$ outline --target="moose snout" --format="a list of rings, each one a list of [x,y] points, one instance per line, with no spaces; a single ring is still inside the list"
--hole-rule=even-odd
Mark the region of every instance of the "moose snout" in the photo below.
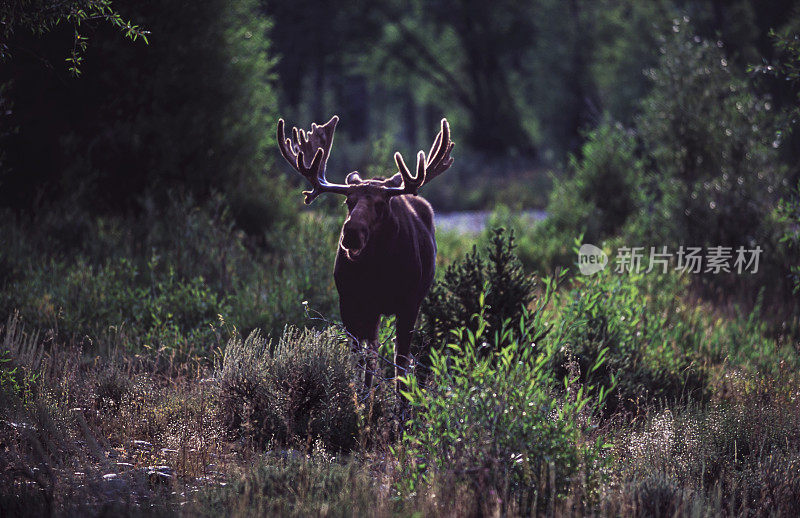
[[[358,252],[365,246],[367,230],[359,226],[353,225],[351,226],[346,226],[343,230],[341,243],[344,249],[354,252]]]

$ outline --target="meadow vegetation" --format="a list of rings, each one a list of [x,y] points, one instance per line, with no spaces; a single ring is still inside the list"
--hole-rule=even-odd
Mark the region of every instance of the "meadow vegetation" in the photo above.
[[[404,383],[405,407],[397,402],[390,382],[367,394],[357,380],[356,359],[340,327],[305,311],[296,272],[283,264],[274,289],[297,290],[272,300],[294,300],[297,308],[274,306],[290,324],[269,333],[235,326],[237,304],[228,300],[202,312],[214,288],[210,280],[170,281],[169,270],[142,296],[98,288],[120,280],[134,266],[113,266],[111,274],[86,276],[64,292],[103,293],[107,304],[82,306],[118,309],[100,314],[109,327],[98,331],[68,317],[83,314],[60,305],[79,299],[63,299],[41,280],[28,285],[30,300],[46,299],[61,312],[31,303],[11,312],[2,332],[3,509],[14,514],[146,514],[321,515],[435,513],[444,515],[582,513],[640,515],[792,512],[800,495],[800,421],[796,403],[798,354],[789,334],[773,337],[760,316],[730,315],[691,295],[686,276],[626,276],[607,271],[593,277],[533,277],[523,273],[508,231],[496,230],[491,246],[455,258],[433,292],[460,293],[457,306],[432,299],[426,307],[418,333],[433,347]],[[128,322],[113,320],[114,315],[132,315],[140,304],[157,314]],[[492,306],[493,296],[515,291],[516,304]],[[384,354],[391,358],[391,320],[382,331]],[[81,271],[86,262],[76,261],[71,272]]]

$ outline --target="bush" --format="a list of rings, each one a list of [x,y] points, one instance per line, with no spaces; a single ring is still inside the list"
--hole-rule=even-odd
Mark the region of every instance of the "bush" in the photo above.
[[[676,279],[648,279],[643,275],[620,275],[607,270],[590,277],[578,276],[574,288],[565,295],[559,321],[553,331],[554,339],[562,344],[557,365],[562,366],[573,359],[578,362],[584,382],[599,386],[608,386],[614,377],[617,381],[617,387],[609,400],[607,411],[614,411],[620,404],[631,410],[636,410],[643,404],[664,403],[687,397],[703,396],[704,374],[695,364],[693,355],[700,343],[695,326],[684,321],[674,306],[673,294],[681,289],[681,283]],[[668,294],[659,299],[659,292]],[[590,368],[602,362],[599,368]]]
[[[0,217],[0,314],[7,315],[18,309],[26,321],[39,328],[51,328],[70,338],[88,336],[95,342],[111,342],[126,346],[150,345],[180,350],[206,351],[223,344],[214,328],[219,317],[246,331],[261,327],[271,334],[280,333],[286,323],[301,324],[307,320],[302,301],[326,315],[336,315],[337,301],[332,275],[337,229],[333,218],[306,213],[293,224],[285,223],[265,236],[272,246],[266,250],[235,228],[230,211],[221,197],[199,207],[191,198],[176,197],[162,207],[153,200],[144,200],[148,209],[138,218],[92,217],[62,209],[33,222],[18,218],[5,211]]]
[[[94,338],[108,338],[112,332],[123,345],[147,345],[157,347],[183,348],[190,343],[199,348],[208,347],[214,343],[215,337],[209,325],[215,322],[218,314],[229,314],[228,301],[210,289],[204,278],[178,279],[174,268],[161,268],[157,256],[153,256],[143,272],[128,259],[110,260],[99,266],[92,266],[83,258],[77,258],[74,263],[52,260],[36,266],[27,276],[12,281],[7,308],[17,307],[38,326],[60,329],[66,336],[79,336],[85,333]]]
[[[219,415],[231,436],[250,440],[263,447],[272,441],[276,444],[309,450],[315,441],[320,440],[326,449],[334,451],[348,451],[355,446],[358,429],[354,387],[356,377],[349,347],[345,339],[330,329],[322,332],[288,327],[276,345],[263,338],[257,330],[250,334],[244,342],[238,334],[231,338],[225,350],[220,372]]]
[[[537,245],[526,263],[540,272],[552,271],[556,266],[570,267],[574,260],[571,248],[572,238],[582,234],[587,242],[599,245],[605,240],[621,235],[628,246],[720,246],[750,249],[760,246],[763,251],[759,272],[746,278],[732,274],[698,276],[698,284],[704,286],[707,295],[753,301],[753,293],[766,283],[776,286],[766,294],[769,306],[789,306],[787,275],[793,262],[792,254],[779,245],[780,236],[785,234],[785,224],[772,215],[774,205],[785,192],[786,167],[782,165],[777,149],[782,141],[776,137],[772,100],[757,95],[746,79],[730,67],[722,44],[691,35],[686,23],[677,19],[671,32],[660,40],[661,55],[657,66],[647,71],[653,89],[642,101],[640,114],[629,132],[606,121],[589,134],[580,158],[571,159],[572,177],[555,183],[548,206],[548,218],[535,228],[530,239]]]
[[[800,180],[794,191],[787,197],[780,200],[777,210],[778,221],[786,225],[780,239],[784,247],[787,251],[787,255],[795,255],[800,253]],[[800,295],[800,266],[793,264],[790,268],[793,287],[793,292]]]
[[[774,135],[768,121],[769,102],[755,96],[744,81],[734,74],[721,47],[707,40],[689,37],[687,28],[678,23],[673,34],[663,39],[659,64],[647,73],[653,82],[652,92],[643,101],[643,111],[637,122],[638,132],[653,169],[651,186],[642,185],[641,192],[652,198],[644,200],[637,228],[658,242],[721,245],[748,244],[760,242],[760,227],[774,201],[778,175],[778,157],[772,146]]]
[[[461,328],[454,331],[446,348],[432,350],[430,365],[431,375],[426,388],[422,388],[413,375],[404,379],[407,389],[404,393],[413,410],[404,437],[407,473],[402,481],[406,490],[415,490],[438,479],[455,486],[466,485],[476,496],[477,513],[514,509],[524,516],[544,507],[552,497],[563,497],[570,488],[591,492],[599,476],[596,464],[600,454],[600,443],[590,441],[585,435],[592,410],[586,405],[602,403],[604,389],[600,388],[598,397],[591,401],[583,389],[571,384],[566,394],[558,391],[558,382],[551,367],[556,348],[549,340],[538,341],[537,334],[545,325],[543,313],[539,310],[530,316],[523,308],[521,320],[490,332],[484,295],[480,295],[477,302],[480,311],[474,320],[476,330]],[[581,472],[585,486],[579,487],[577,474]],[[488,343],[489,354],[480,353]],[[538,308],[546,304],[547,296]]]
[[[552,232],[573,237],[583,233],[588,242],[598,242],[619,232],[635,209],[636,193],[636,183],[642,173],[642,165],[636,154],[636,142],[633,134],[620,126],[605,122],[588,134],[586,143],[582,147],[580,157],[571,156],[570,163],[571,177],[565,180],[557,181],[547,207],[548,218],[545,223]]]
[[[514,252],[525,271],[542,274],[551,273],[549,268],[543,267],[542,259],[547,253],[544,249],[539,235],[532,230],[544,224],[546,220],[538,221],[530,216],[512,209],[508,205],[498,204],[490,214],[484,231],[480,236],[479,243],[490,243],[494,233],[494,229],[505,228],[509,234],[513,232],[515,245]]]
[[[781,229],[772,216],[773,209],[784,190],[782,179],[787,175],[777,151],[781,140],[776,138],[772,101],[758,96],[747,81],[732,70],[721,43],[690,36],[688,27],[677,20],[673,33],[663,39],[658,67],[647,72],[653,83],[652,91],[642,102],[642,113],[635,124],[650,175],[638,184],[637,215],[631,219],[625,230],[631,244],[713,246],[752,249],[759,245],[763,252],[758,274],[745,277],[734,274],[698,276],[698,284],[704,287],[706,295],[752,301],[754,292],[766,284],[772,285],[766,297],[785,314],[790,286],[785,281],[792,259],[784,254],[778,245]]]
[[[426,340],[433,344],[442,345],[452,330],[464,328],[473,333],[477,331],[479,310],[477,294],[485,290],[486,311],[484,317],[488,327],[488,336],[501,330],[505,321],[518,322],[527,306],[533,299],[534,281],[524,271],[515,251],[515,241],[513,231],[507,233],[502,228],[494,230],[485,258],[479,254],[476,246],[461,260],[449,266],[442,279],[435,282],[421,307],[422,322],[420,327]]]
[[[282,183],[268,182],[258,178],[272,168],[275,155],[274,125],[277,97],[273,89],[275,61],[268,35],[271,26],[255,0],[210,1],[192,5],[177,1],[150,3],[120,0],[113,6],[152,33],[149,45],[134,44],[104,35],[110,28],[99,28],[83,67],[80,80],[61,82],[62,88],[49,92],[47,85],[59,79],[51,67],[42,67],[42,61],[17,53],[0,72],[0,83],[13,80],[3,93],[14,106],[4,117],[16,131],[5,139],[9,153],[0,174],[0,205],[27,209],[31,214],[52,204],[73,204],[90,214],[125,214],[147,210],[140,201],[148,193],[162,203],[170,189],[188,192],[203,202],[217,192],[225,192],[242,227],[260,234],[290,214]],[[14,46],[28,48],[43,60],[63,63],[63,43],[57,30],[48,38],[29,38],[21,34]]]
[[[534,227],[533,231],[524,228],[520,228],[525,243],[520,254],[526,267],[544,273],[551,273],[558,267],[569,267],[575,264],[571,246],[575,237],[583,235],[586,242],[600,245],[602,241],[617,234],[636,210],[638,182],[643,174],[643,165],[636,152],[635,133],[606,121],[588,134],[579,157],[570,157],[570,176],[565,179],[555,179],[546,210],[547,218]]]
[[[271,334],[278,334],[287,323],[297,325],[308,324],[304,303],[324,315],[338,315],[338,298],[332,275],[338,237],[338,222],[333,218],[313,213],[303,215],[295,226],[283,226],[266,236],[274,249],[274,253],[266,258],[267,262],[249,278],[242,279],[234,306],[234,313],[243,329],[263,328]]]

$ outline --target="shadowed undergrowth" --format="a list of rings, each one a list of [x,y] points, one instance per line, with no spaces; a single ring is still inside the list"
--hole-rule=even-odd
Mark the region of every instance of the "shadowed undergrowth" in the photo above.
[[[65,337],[60,330],[35,327],[13,313],[2,328],[0,431],[4,515],[188,514],[193,515],[387,515],[416,513],[456,516],[488,514],[593,514],[625,516],[794,513],[800,485],[800,416],[797,409],[796,355],[791,348],[767,336],[753,318],[726,319],[685,297],[685,281],[678,277],[621,276],[609,272],[582,279],[532,279],[505,264],[514,256],[508,237],[500,231],[487,254],[477,251],[457,262],[438,288],[461,294],[476,312],[464,323],[462,306],[436,310],[457,324],[439,325],[439,339],[427,335],[434,351],[425,362],[426,386],[413,377],[406,379],[407,406],[398,404],[390,384],[382,384],[372,396],[361,389],[353,353],[339,330],[288,327],[271,339],[256,331],[244,335],[225,322],[213,330],[225,344],[204,356],[165,346],[135,352],[117,343]],[[493,313],[491,290],[521,288],[525,304],[516,312]],[[470,302],[466,295],[478,277],[484,279],[482,293]]]

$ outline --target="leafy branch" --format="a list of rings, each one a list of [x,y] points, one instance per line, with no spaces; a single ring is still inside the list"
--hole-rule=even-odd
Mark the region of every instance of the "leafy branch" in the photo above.
[[[0,0],[0,59],[7,59],[11,53],[9,42],[18,29],[26,30],[36,35],[41,35],[64,23],[70,24],[73,28],[73,42],[69,57],[65,58],[71,75],[80,76],[83,57],[88,46],[88,37],[81,32],[81,25],[98,20],[109,24],[120,30],[126,38],[136,41],[140,38],[148,45],[148,32],[129,20],[125,20],[112,6],[111,0]]]

